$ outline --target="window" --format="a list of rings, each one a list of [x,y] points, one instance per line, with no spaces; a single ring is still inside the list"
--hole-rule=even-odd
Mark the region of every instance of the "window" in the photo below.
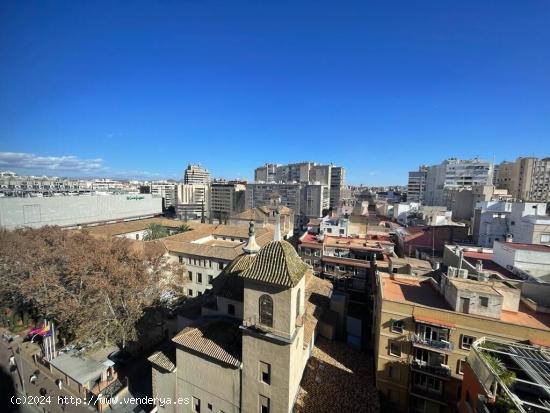
[[[193,397],[192,400],[193,404],[192,405],[192,411],[196,413],[200,413],[200,399]]]
[[[488,301],[489,301],[488,297],[486,297],[480,296],[480,305],[483,307],[488,307]]]
[[[183,257],[182,256],[178,256],[178,260],[181,265],[183,262]]]
[[[199,290],[197,293],[197,296],[201,296],[202,294],[201,290],[200,292]]]
[[[228,304],[227,311],[229,315],[234,315],[235,313],[235,306],[232,304]]]
[[[432,376],[427,375],[418,373],[414,373],[414,386],[419,388],[424,389],[430,392],[440,394],[442,390],[442,381]]]
[[[299,316],[301,313],[301,289],[298,289],[296,299],[296,316]]]
[[[272,299],[269,295],[265,294],[259,298],[259,322],[264,325],[272,327],[273,323],[273,303]]]
[[[266,384],[270,384],[271,368],[270,364],[261,361],[259,362],[260,374],[260,381]]]
[[[224,269],[225,265],[224,263],[220,262],[219,264],[218,262],[219,269],[222,270]]]
[[[328,228],[326,229],[327,233],[332,233],[332,229],[330,228]]]
[[[192,289],[188,289],[188,296],[191,296],[192,298],[193,294],[193,290]]]
[[[391,320],[391,325],[390,330],[395,333],[403,333],[404,320]]]
[[[345,231],[344,229],[340,229],[339,231],[340,235],[344,235]]]
[[[311,260],[309,259],[307,259],[305,260],[306,264],[311,265]]]
[[[462,335],[461,338],[461,348],[464,349],[468,349],[468,351],[471,347],[476,338],[471,336],[466,335]]]
[[[550,241],[550,234],[541,234],[540,242],[543,243],[549,243]]]
[[[389,366],[388,371],[389,378],[399,380],[400,378],[400,371],[399,367],[395,366]]]
[[[213,276],[212,275],[208,275],[208,284],[211,285],[213,280]]]
[[[395,342],[390,342],[389,350],[390,354],[390,355],[400,357],[401,355],[401,347],[399,343]]]
[[[212,404],[210,403],[207,404],[208,410],[212,411]]]
[[[270,399],[262,395],[260,395],[259,398],[259,412],[262,413],[270,413]]]
[[[202,275],[201,273],[197,273],[197,283],[202,283]]]
[[[136,234],[135,239],[138,240],[139,240],[139,234]]]
[[[465,360],[459,360],[458,363],[457,372],[462,375],[464,374],[464,370],[463,372]]]
[[[192,271],[188,271],[188,276],[190,281],[194,280],[193,279],[193,275]]]
[[[319,250],[315,250],[314,252],[314,256],[318,256],[316,257],[320,256],[320,251]]]
[[[305,248],[307,249],[304,249],[304,252],[306,256],[310,256],[311,254],[311,250],[309,248]]]

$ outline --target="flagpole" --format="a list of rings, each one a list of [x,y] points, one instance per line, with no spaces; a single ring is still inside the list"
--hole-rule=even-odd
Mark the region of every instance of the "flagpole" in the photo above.
[[[51,325],[52,331],[52,339],[53,351],[53,355],[52,359],[55,358],[56,354],[55,345],[55,335],[54,324],[52,321]]]

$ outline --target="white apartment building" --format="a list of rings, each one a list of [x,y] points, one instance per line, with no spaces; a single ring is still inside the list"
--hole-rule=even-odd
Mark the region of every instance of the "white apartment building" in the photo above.
[[[546,204],[542,203],[499,201],[482,201],[477,204],[474,214],[472,225],[472,231],[475,242],[479,245],[485,247],[492,247],[494,241],[504,241],[507,237],[511,237],[516,242],[533,244],[550,243],[550,217],[546,216]]]
[[[468,160],[462,160],[455,158],[449,158],[438,165],[428,166],[427,171],[424,199],[425,205],[440,206],[444,205],[450,207],[446,198],[446,190],[470,189],[475,186],[480,185],[488,185],[492,184],[493,176],[493,163],[476,158]]]
[[[177,186],[174,182],[160,181],[154,181],[150,183],[151,195],[161,197],[164,199],[164,204],[165,208],[171,207],[176,205],[177,201]]]
[[[177,184],[177,196],[176,213],[179,219],[186,220],[198,219],[202,218],[203,212],[205,217],[208,217],[210,209],[210,186],[207,184]]]
[[[197,164],[189,164],[186,169],[184,173],[184,184],[208,184],[211,179],[210,173],[206,169],[201,166]]]
[[[542,282],[550,282],[550,245],[543,245],[496,241],[493,247],[493,261],[524,279]]]
[[[288,184],[299,183],[303,185],[324,185],[329,188],[328,201],[328,206],[335,208],[345,199],[350,198],[350,194],[345,185],[345,168],[332,165],[333,164],[319,164],[312,162],[302,162],[282,165],[274,164],[266,164],[255,169],[255,183],[283,183]],[[320,202],[325,203],[323,194],[323,198]]]

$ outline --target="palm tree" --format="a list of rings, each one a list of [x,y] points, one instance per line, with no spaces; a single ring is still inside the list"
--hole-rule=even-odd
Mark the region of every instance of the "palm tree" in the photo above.
[[[143,238],[144,241],[148,241],[157,239],[165,237],[169,234],[166,228],[159,224],[154,223],[149,225],[149,226],[145,231]]]
[[[192,229],[190,227],[189,225],[184,223],[185,224],[181,224],[176,230],[176,233],[183,233],[188,231]]]

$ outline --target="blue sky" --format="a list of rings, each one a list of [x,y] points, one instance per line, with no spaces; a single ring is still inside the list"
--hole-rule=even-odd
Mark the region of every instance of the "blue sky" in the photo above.
[[[0,1],[0,169],[65,176],[92,175],[167,177],[180,178],[188,161],[200,162],[218,176],[252,178],[254,167],[268,161],[282,163],[304,160],[335,163],[347,167],[349,184],[406,184],[407,172],[422,163],[437,163],[448,156],[467,157],[479,156],[499,161],[527,155],[550,156],[550,1],[353,1],[210,1],[206,0],[112,1]]]

